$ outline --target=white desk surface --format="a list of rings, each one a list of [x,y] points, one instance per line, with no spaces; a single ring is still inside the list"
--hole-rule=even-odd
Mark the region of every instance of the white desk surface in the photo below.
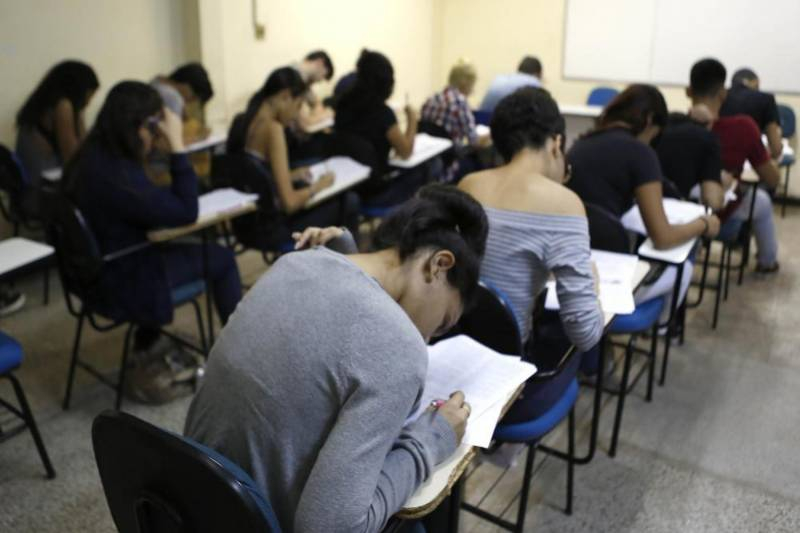
[[[335,120],[333,116],[329,116],[331,117],[326,117],[319,121],[315,123],[310,125],[304,129],[305,132],[311,134],[319,132],[325,130],[334,126]]]
[[[650,260],[654,260],[675,265],[679,265],[685,262],[690,254],[695,245],[697,238],[692,239],[682,244],[672,248],[663,250],[656,249],[651,238],[647,238],[640,246],[637,252],[639,256]]]
[[[257,210],[257,203],[252,201],[232,209],[206,214],[199,218],[195,223],[183,226],[172,228],[165,228],[151,231],[147,233],[148,240],[152,242],[164,242],[178,238],[217,224],[226,220],[232,219],[247,213]]]
[[[186,147],[186,153],[194,153],[200,151],[206,150],[225,143],[227,140],[227,131],[220,129],[213,131],[204,139],[188,145]]]
[[[330,187],[321,191],[306,203],[305,208],[311,208],[368,179],[371,172],[370,168],[357,162],[350,158],[339,156],[327,160],[312,167],[312,173],[315,167],[322,167],[323,171],[326,164],[330,163],[330,169],[334,172],[335,176],[334,184]],[[345,164],[337,164],[337,161],[343,162]]]
[[[651,268],[651,264],[645,260],[639,259],[637,263],[632,285],[635,292],[649,272]],[[607,328],[615,316],[613,313],[604,313],[604,328]]]
[[[41,174],[44,179],[51,182],[56,182],[61,180],[63,172],[63,169],[60,167],[56,167],[44,170],[43,170]]]
[[[561,114],[565,116],[574,116],[597,117],[602,113],[603,107],[601,106],[579,105],[564,105],[559,107]]]
[[[0,241],[0,275],[8,273],[44,258],[50,256],[54,253],[54,249],[50,246],[42,243],[19,237],[15,237]]]
[[[389,164],[394,167],[405,168],[412,168],[431,159],[436,156],[451,148],[453,144],[452,140],[436,137],[423,133],[418,133],[415,138],[414,151],[408,159],[400,159],[395,156],[390,157]]]

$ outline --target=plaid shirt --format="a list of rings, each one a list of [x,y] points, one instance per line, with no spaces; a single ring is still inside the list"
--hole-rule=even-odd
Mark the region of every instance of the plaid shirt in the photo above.
[[[434,95],[427,100],[423,106],[420,119],[434,123],[445,129],[456,143],[473,144],[477,138],[474,117],[465,96],[454,87],[449,86],[441,92]]]

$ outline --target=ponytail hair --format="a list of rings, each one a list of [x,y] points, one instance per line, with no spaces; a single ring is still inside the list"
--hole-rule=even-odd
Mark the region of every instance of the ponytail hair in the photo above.
[[[455,257],[455,264],[447,273],[449,283],[459,291],[466,307],[471,302],[478,284],[481,262],[485,249],[488,230],[488,221],[482,206],[468,194],[452,186],[437,184],[431,184],[420,189],[416,196],[403,204],[389,215],[379,227],[374,237],[372,245],[374,252],[395,247],[402,262],[423,250],[449,250]]]

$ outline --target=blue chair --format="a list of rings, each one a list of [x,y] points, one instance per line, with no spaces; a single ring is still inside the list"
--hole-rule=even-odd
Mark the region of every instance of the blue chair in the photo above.
[[[605,107],[619,92],[616,88],[600,86],[592,89],[587,99],[587,105]]]
[[[215,451],[188,438],[166,431],[125,413],[106,410],[95,418],[92,428],[92,439],[96,462],[109,508],[118,531],[122,533],[156,533],[181,532],[208,533],[226,531],[241,533],[280,533],[281,529],[272,507],[251,477],[233,462]]]
[[[0,435],[0,442],[26,429],[30,431],[49,479],[55,478],[56,474],[51,463],[34,418],[21,385],[13,373],[21,364],[23,359],[23,349],[16,340],[0,332],[0,378],[8,379],[12,383],[18,403],[18,408],[0,397],[0,404],[21,419],[24,423],[20,427],[3,431]]]
[[[609,327],[608,333],[631,335],[625,345],[625,353],[622,378],[618,389],[604,388],[603,390],[618,397],[609,455],[614,458],[616,452],[626,396],[635,386],[642,374],[641,372],[631,380],[630,371],[634,352],[648,356],[648,363],[642,370],[648,371],[648,379],[646,401],[651,402],[657,353],[658,321],[665,304],[665,297],[658,297],[637,305],[633,313],[626,315],[616,315]],[[597,205],[585,202],[587,217],[592,248],[619,253],[630,253],[630,241],[626,231],[619,220],[613,215]],[[651,337],[650,349],[645,351],[635,347],[635,341],[639,335],[649,330]],[[597,387],[602,388],[601,378],[604,372],[605,350],[601,350],[601,362],[597,376]]]
[[[148,241],[106,255],[102,254],[92,232],[79,209],[67,199],[59,195],[51,197],[53,218],[49,229],[50,239],[56,250],[56,257],[67,309],[77,320],[77,327],[72,350],[63,409],[69,408],[76,367],[80,367],[116,391],[115,408],[121,407],[132,334],[136,325],[130,317],[120,315],[113,301],[113,295],[104,294],[96,287],[106,265],[125,257],[131,256],[150,246]],[[79,357],[79,351],[84,322],[88,321],[95,331],[107,332],[127,324],[118,379],[115,383]],[[197,299],[206,289],[204,280],[197,280],[175,288],[170,295],[174,307],[191,304],[195,312],[200,340],[200,348],[191,344],[167,331],[161,332],[179,344],[205,356],[210,348],[207,344],[201,309]]]
[[[783,138],[791,138],[796,132],[796,119],[794,111],[788,105],[779,104],[778,109]],[[781,210],[781,216],[785,217],[786,208],[788,201],[788,190],[789,186],[790,170],[795,162],[794,156],[786,155],[780,160],[779,165],[785,168],[784,186]]]
[[[476,124],[490,126],[492,115],[492,111],[480,110],[474,110],[472,111]]]
[[[574,377],[564,391],[542,415],[520,423],[508,424],[501,422],[495,429],[494,438],[496,442],[524,443],[528,447],[516,521],[512,523],[471,504],[462,503],[462,508],[507,530],[518,532],[523,531],[536,448],[567,461],[567,481],[566,514],[572,514],[572,505],[575,437],[574,406],[578,396],[578,382]],[[499,291],[482,282],[479,288],[475,306],[463,315],[456,330],[501,353],[524,356],[522,341],[513,310],[505,296]],[[566,454],[540,445],[540,441],[565,418],[568,419],[568,450]],[[576,356],[572,350],[555,370],[536,373],[531,380],[544,383],[559,375],[570,358]]]

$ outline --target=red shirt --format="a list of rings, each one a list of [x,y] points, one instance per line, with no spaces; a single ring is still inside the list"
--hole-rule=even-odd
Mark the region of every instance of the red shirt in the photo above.
[[[736,176],[740,177],[745,161],[749,161],[752,167],[755,168],[769,161],[769,155],[761,139],[761,133],[756,122],[748,115],[735,115],[726,117],[721,117],[714,122],[712,130],[719,138],[721,147],[721,155],[722,167]]]

